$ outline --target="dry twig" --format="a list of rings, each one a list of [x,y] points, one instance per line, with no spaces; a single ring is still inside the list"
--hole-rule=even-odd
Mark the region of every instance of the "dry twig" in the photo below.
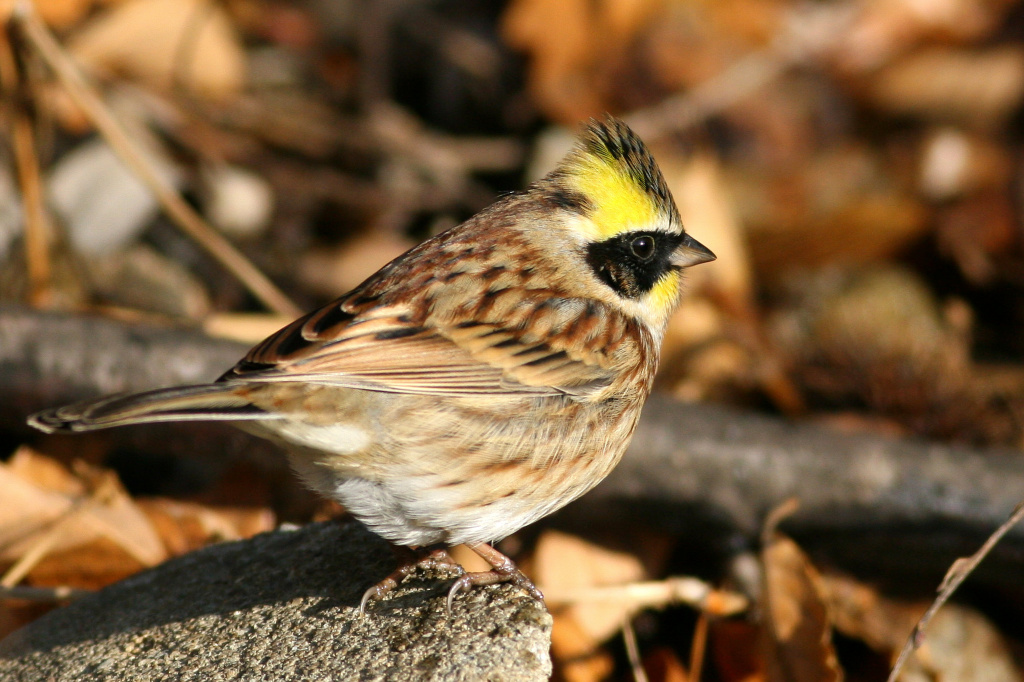
[[[704,661],[707,649],[707,644],[709,620],[707,613],[701,613],[698,617],[695,627],[690,653],[689,664],[689,680],[700,681]]]
[[[985,542],[975,554],[957,559],[951,566],[938,589],[939,594],[926,612],[917,623],[902,650],[886,682],[895,682],[910,654],[920,647],[924,640],[925,630],[932,617],[948,600],[961,584],[977,567],[1004,535],[1024,517],[1024,502],[1017,506],[1012,514]]]
[[[640,657],[638,644],[636,638],[635,632],[629,619],[628,618],[623,621],[622,631],[628,660],[630,664],[634,682],[648,682],[648,678],[642,664]]]
[[[4,31],[0,39],[0,82],[9,110],[10,131],[25,218],[25,246],[30,302],[36,306],[46,306],[52,302],[51,281],[52,270],[49,253],[53,227],[49,220],[44,206],[39,164],[31,120],[26,110],[27,98],[26,84],[19,73],[18,59],[11,41],[9,31]]]
[[[715,616],[729,616],[745,611],[749,604],[746,597],[738,593],[716,589],[701,580],[690,577],[671,577],[661,581],[638,582],[619,585],[592,587],[559,591],[551,588],[545,588],[546,602],[552,605],[565,605],[600,602],[623,602],[638,610],[646,608],[662,608],[675,604],[685,604]]]

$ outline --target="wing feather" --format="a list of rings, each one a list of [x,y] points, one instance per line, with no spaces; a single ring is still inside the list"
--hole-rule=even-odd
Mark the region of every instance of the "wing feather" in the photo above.
[[[361,308],[354,304],[356,292],[294,322],[255,347],[238,365],[222,377],[222,381],[271,382],[299,381],[379,391],[450,396],[515,393],[530,396],[566,395],[587,396],[608,386],[616,375],[609,354],[592,350],[587,353],[577,352],[579,329],[606,328],[607,324],[580,323],[579,318],[598,314],[593,302],[566,299],[539,298],[530,303],[536,310],[518,311],[515,328],[498,321],[471,320],[448,323],[434,319],[416,319],[413,305],[390,305],[379,302]],[[537,322],[543,327],[544,339],[538,337]]]

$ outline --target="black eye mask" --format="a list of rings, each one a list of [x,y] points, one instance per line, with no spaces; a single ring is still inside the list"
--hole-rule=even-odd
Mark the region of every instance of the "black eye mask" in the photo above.
[[[625,298],[636,299],[650,291],[668,272],[678,268],[670,262],[672,254],[684,240],[684,235],[659,232],[636,231],[621,234],[607,240],[591,244],[587,248],[587,261],[599,279]]]

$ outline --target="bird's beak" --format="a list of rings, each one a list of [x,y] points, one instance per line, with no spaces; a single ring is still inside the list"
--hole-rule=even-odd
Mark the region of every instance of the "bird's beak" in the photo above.
[[[670,260],[672,264],[680,268],[685,268],[708,262],[713,261],[718,257],[706,247],[687,234],[684,237],[682,242],[673,253]]]

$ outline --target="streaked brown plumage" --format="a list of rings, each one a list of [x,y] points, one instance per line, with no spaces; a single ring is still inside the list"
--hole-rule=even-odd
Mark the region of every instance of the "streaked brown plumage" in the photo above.
[[[654,378],[664,326],[678,298],[680,269],[714,258],[710,252],[685,234],[668,190],[645,146],[619,121],[591,122],[576,149],[555,171],[523,193],[506,197],[461,225],[427,241],[392,262],[346,296],[290,324],[260,344],[214,384],[115,397],[40,413],[30,423],[46,431],[81,431],[139,422],[200,419],[224,419],[286,445],[295,470],[312,488],[339,501],[373,531],[401,546],[466,543],[490,560],[500,574],[475,574],[455,586],[512,578],[526,587],[533,587],[506,559],[487,546],[578,498],[605,477],[625,451]]]

